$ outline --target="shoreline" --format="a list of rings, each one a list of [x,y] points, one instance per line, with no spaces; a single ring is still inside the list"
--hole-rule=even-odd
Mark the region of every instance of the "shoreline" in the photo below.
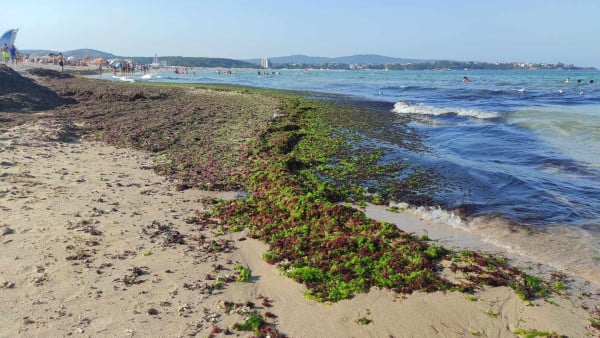
[[[273,312],[277,329],[291,336],[411,336],[438,337],[480,333],[489,336],[511,336],[516,328],[535,329],[577,336],[586,334],[588,313],[579,305],[591,306],[599,300],[597,293],[585,299],[550,297],[555,306],[542,300],[533,301],[531,306],[517,298],[510,288],[486,288],[475,293],[473,302],[461,292],[416,293],[409,295],[399,295],[389,291],[372,289],[369,293],[328,305],[303,298],[303,286],[284,276],[261,258],[267,246],[252,239],[240,241],[244,234],[228,236],[237,249],[229,252],[198,255],[181,245],[166,247],[144,235],[143,229],[153,222],[170,223],[184,235],[195,233],[194,227],[182,221],[201,206],[202,198],[216,194],[195,190],[175,191],[174,187],[149,169],[151,158],[146,154],[83,140],[71,144],[45,140],[46,135],[54,133],[47,126],[26,124],[3,132],[3,158],[12,165],[3,164],[0,187],[3,209],[10,212],[2,222],[4,233],[0,250],[1,281],[0,296],[4,303],[0,336],[84,334],[110,336],[128,336],[208,334],[215,325],[223,329],[243,320],[244,315],[222,313],[223,301],[259,303],[258,295],[267,296],[271,303],[259,312]],[[204,274],[213,274],[215,264],[222,264],[227,275],[235,264],[247,265],[251,270],[251,283],[229,283],[217,292],[207,294],[194,287],[187,289],[184,285],[207,285]],[[136,277],[139,283],[124,284],[121,280],[136,265],[145,272]],[[72,245],[90,252],[90,256],[81,260],[64,260],[73,252]],[[97,233],[84,230],[84,220],[90,220]],[[357,322],[362,318],[373,321],[364,326]],[[235,198],[235,193],[223,193],[222,198]],[[157,315],[146,313],[152,309],[159,310]],[[89,241],[97,241],[98,245],[88,246]],[[408,217],[408,224],[417,221]]]
[[[555,229],[540,231],[517,228],[509,226],[505,221],[484,218],[467,221],[461,220],[459,224],[449,224],[442,221],[449,216],[437,217],[430,212],[426,212],[421,208],[408,208],[397,212],[389,211],[389,207],[369,204],[365,207],[356,207],[372,219],[396,224],[400,229],[418,236],[427,236],[437,243],[448,248],[475,250],[501,256],[507,258],[513,266],[517,266],[532,274],[551,278],[552,274],[562,273],[569,277],[574,288],[584,290],[588,292],[596,292],[600,290],[600,275],[597,270],[592,256],[578,256],[577,258],[561,256],[562,251],[557,251],[557,243],[567,250],[572,250],[573,244],[586,239],[586,234],[582,232],[580,237],[576,237],[571,241],[564,241],[564,235],[569,234],[565,230]],[[452,215],[452,213],[442,210],[441,214]]]
[[[150,170],[152,158],[141,152],[115,148],[82,139],[68,144],[54,140],[63,127],[60,123],[29,124],[2,131],[3,159],[0,187],[3,210],[19,210],[1,223],[5,227],[0,248],[2,267],[0,297],[11,302],[14,313],[5,314],[7,334],[56,334],[59,327],[67,327],[70,332],[130,336],[154,332],[188,334],[196,329],[201,334],[210,334],[212,317],[221,329],[244,318],[224,313],[218,308],[221,301],[256,301],[259,294],[270,298],[273,307],[257,306],[261,316],[270,311],[279,318],[271,320],[277,329],[292,336],[346,336],[353,335],[370,336],[393,335],[449,336],[478,333],[510,337],[517,328],[546,330],[577,336],[589,332],[588,314],[581,306],[592,308],[598,303],[598,293],[579,299],[575,293],[569,298],[550,297],[556,305],[537,299],[531,309],[508,288],[491,288],[475,293],[476,301],[466,300],[466,294],[456,292],[403,295],[372,289],[369,293],[328,305],[308,300],[302,296],[304,287],[279,273],[275,267],[264,262],[261,255],[266,247],[254,240],[239,241],[245,234],[232,234],[225,237],[234,242],[237,250],[198,257],[198,251],[187,251],[183,246],[165,247],[148,236],[155,221],[171,225],[181,233],[190,236],[197,235],[197,229],[185,221],[193,211],[202,208],[203,198],[215,194],[196,190],[180,191]],[[252,271],[250,283],[227,283],[226,287],[211,294],[202,293],[201,287],[215,282],[204,274],[233,274],[233,264],[247,265]],[[418,224],[434,238],[430,224],[420,224],[413,215],[394,215],[407,218],[405,226]],[[101,295],[89,303],[84,291],[68,297],[67,291],[84,287],[88,294]],[[110,315],[115,308],[126,316],[117,319]],[[124,275],[141,283],[123,283]],[[363,318],[374,322],[364,325],[356,322]],[[67,260],[75,253],[82,259]],[[186,307],[186,298],[196,302]],[[236,194],[231,192],[223,198],[232,198]],[[178,261],[177,270],[169,268]],[[215,264],[225,267],[215,271]],[[168,295],[163,285],[170,285]],[[202,233],[209,236],[211,231],[206,229]],[[140,204],[130,203],[140,199]]]

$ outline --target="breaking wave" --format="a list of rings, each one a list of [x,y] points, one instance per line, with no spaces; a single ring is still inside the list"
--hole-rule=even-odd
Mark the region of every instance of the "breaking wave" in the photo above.
[[[444,115],[452,115],[463,116],[481,119],[489,119],[498,117],[498,113],[473,109],[455,108],[444,108],[429,106],[421,104],[412,104],[404,102],[396,102],[392,111],[392,112],[400,114],[431,115],[437,116]]]

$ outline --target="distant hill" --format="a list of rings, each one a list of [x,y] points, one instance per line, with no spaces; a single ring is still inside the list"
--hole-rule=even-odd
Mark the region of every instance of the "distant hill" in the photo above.
[[[93,49],[77,49],[75,50],[65,51],[64,50],[63,55],[67,57],[72,56],[79,57],[83,57],[86,53],[89,54],[89,58],[92,59],[100,57],[107,59],[117,58],[118,56],[114,55],[114,54],[97,50]]]
[[[381,64],[404,63],[417,63],[430,62],[431,60],[412,59],[404,58],[389,57],[385,56],[369,54],[363,55],[357,55],[341,57],[334,58],[335,62],[341,63],[352,64]]]
[[[193,57],[171,56],[161,56],[158,61],[165,61],[169,66],[192,67],[211,67],[234,68],[253,68],[257,65],[244,61],[231,59],[221,58]],[[87,52],[90,60],[100,57],[107,59],[128,59],[140,64],[149,64],[153,62],[154,57],[144,57],[118,56],[111,53],[101,51],[93,49],[75,49],[77,50],[64,51],[62,52],[65,57],[75,56],[75,57],[79,58],[83,57]],[[20,50],[21,53],[28,54],[47,55],[52,54],[57,54],[61,51],[49,50],[23,49],[25,50]]]
[[[456,61],[425,59],[415,59],[391,57],[374,54],[363,54],[350,56],[334,57],[327,57],[300,55],[294,55],[269,58],[272,68],[294,68],[317,67],[332,69],[392,69],[411,70],[434,69],[565,69],[596,69],[592,67],[577,67],[573,65],[555,64],[539,64],[529,63],[524,66],[522,62],[492,62]],[[168,56],[160,56],[158,61],[165,61],[168,66],[191,67],[249,68],[260,68],[261,59],[257,58],[241,60],[222,58],[196,57]],[[100,57],[107,59],[128,59],[140,64],[149,64],[153,62],[153,57],[142,57],[118,56],[114,54],[93,49],[77,49],[62,52],[65,57],[74,56],[80,58],[87,53],[91,60]],[[24,49],[19,51],[24,54],[36,54],[41,56],[51,54],[57,54],[61,51],[49,50]]]
[[[303,64],[318,64],[331,62],[331,59],[326,57],[318,57],[302,55],[290,55],[292,56],[273,57],[269,58],[270,62],[274,64],[292,63]],[[250,59],[244,61],[250,62],[256,64],[260,64],[261,59]]]
[[[287,68],[296,69],[310,67],[315,67],[327,69],[378,69],[401,70],[461,69],[568,69],[572,70],[579,69],[596,69],[592,67],[581,67],[559,63],[555,64],[511,62],[458,61],[427,59],[414,59],[390,57],[373,54],[366,54],[362,55],[357,55],[338,57],[324,57],[300,55],[295,55],[279,57],[270,57],[270,68],[276,69]],[[252,63],[257,66],[261,64],[261,59],[249,59],[244,61]]]
[[[25,54],[29,55],[33,54],[42,55],[47,55],[51,53],[58,53],[57,51],[49,50],[31,49],[19,49],[19,51],[21,54]]]
[[[255,68],[257,65],[244,61],[222,58],[194,57],[170,56],[162,56],[157,59],[166,62],[168,66],[193,67],[210,67],[233,68]],[[125,59],[131,59],[133,62],[141,64],[149,64],[153,62],[153,57],[125,57]]]
[[[338,57],[322,57],[316,56],[296,55],[268,58],[272,64],[326,64],[330,63],[349,64],[381,64],[404,63],[417,63],[430,62],[431,60],[412,59],[391,57],[372,54],[366,54],[362,55],[357,55]],[[260,65],[260,59],[250,59],[245,61]]]
[[[75,49],[77,50],[64,51],[62,52],[65,57],[75,56],[81,58],[87,53],[88,53],[90,59],[101,57],[107,59],[118,58],[114,54],[101,51],[93,49]],[[20,50],[21,53],[26,54],[35,54],[40,55],[57,54],[62,51],[50,50],[23,49],[25,50]]]

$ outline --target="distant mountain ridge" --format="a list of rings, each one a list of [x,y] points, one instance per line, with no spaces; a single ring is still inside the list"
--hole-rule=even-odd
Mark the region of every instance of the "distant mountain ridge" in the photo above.
[[[411,69],[415,70],[424,69],[462,69],[466,68],[473,69],[596,69],[592,67],[578,67],[571,64],[565,65],[561,63],[555,64],[512,62],[453,61],[434,59],[416,59],[391,57],[374,54],[360,54],[351,56],[333,57],[327,57],[300,55],[295,55],[276,57],[268,57],[273,68],[288,68],[319,67],[331,69],[399,69],[404,70]],[[237,59],[202,57],[162,56],[158,59],[165,61],[171,66],[196,67],[248,68],[260,68],[261,58],[243,59]],[[73,56],[80,59],[87,54],[90,60],[100,57],[107,59],[130,59],[138,63],[152,63],[153,57],[149,56],[140,56],[136,57],[128,56],[119,56],[114,54],[93,49],[77,49],[62,52],[65,57]],[[36,54],[40,56],[51,54],[57,54],[61,51],[36,49],[24,49],[19,51],[23,54]]]
[[[195,67],[211,67],[234,68],[252,68],[256,66],[251,63],[239,60],[220,58],[194,57],[170,56],[161,56],[158,60],[165,61],[170,66]],[[62,51],[63,55],[67,58],[72,56],[78,58],[82,58],[87,54],[90,60],[100,57],[108,60],[113,59],[127,59],[132,60],[136,63],[145,64],[149,64],[154,61],[154,57],[149,56],[145,57],[125,56],[118,56],[111,53],[101,51],[93,49],[75,49],[77,50]],[[38,56],[61,53],[60,51],[50,50],[45,50],[25,49],[19,51],[24,54],[37,54]]]
[[[270,57],[269,59],[272,64],[326,64],[330,63],[347,64],[381,64],[404,63],[419,63],[430,62],[434,60],[430,60],[402,58],[391,57],[374,54],[361,54],[357,55],[336,57],[325,57],[301,55],[294,55],[278,57]],[[260,64],[261,59],[256,58],[254,59],[249,59],[243,60],[251,63]]]
[[[300,55],[294,55],[268,58],[272,64],[326,64],[330,63],[347,64],[381,64],[404,63],[420,63],[434,61],[429,60],[389,57],[375,54],[361,54],[357,55],[336,57],[327,57]],[[102,57],[106,59],[123,58],[123,56],[118,56],[111,53],[101,51],[93,49],[75,49],[77,50],[62,51],[63,55],[66,57],[72,56],[81,58],[87,53],[91,59]],[[51,50],[24,49],[19,52],[26,54],[36,54],[40,55],[57,54],[61,51]],[[236,61],[246,62],[259,65],[261,61],[260,57],[252,59],[244,59]],[[161,56],[171,58],[178,58],[175,56]],[[210,58],[215,59],[226,60],[222,58]],[[235,59],[226,59],[230,61]],[[132,57],[135,58],[143,58],[141,57]]]
[[[75,49],[77,50],[62,51],[62,52],[65,57],[68,57],[72,56],[80,58],[88,54],[89,58],[92,59],[100,57],[107,59],[118,58],[114,54],[93,49]],[[21,53],[26,54],[35,54],[40,55],[57,54],[61,52],[61,51],[49,50],[23,49],[25,50],[20,50]]]

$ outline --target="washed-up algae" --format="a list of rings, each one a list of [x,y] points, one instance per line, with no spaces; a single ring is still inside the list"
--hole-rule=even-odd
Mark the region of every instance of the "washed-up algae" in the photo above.
[[[399,181],[394,187],[418,203],[420,197],[410,190],[417,185],[435,185],[435,180],[418,171],[411,171],[410,163],[384,163],[380,161],[386,150],[373,147],[363,147],[361,138],[334,121],[346,118],[343,105],[308,100],[300,94],[247,88],[197,85],[138,85],[40,74],[40,82],[54,91],[68,104],[56,108],[48,113],[79,125],[78,133],[122,147],[131,147],[154,153],[158,161],[155,169],[177,183],[180,188],[226,189],[245,190],[249,197],[227,202],[217,202],[212,213],[199,215],[197,222],[215,223],[223,230],[248,229],[250,235],[270,244],[264,260],[277,265],[286,275],[307,286],[306,296],[321,301],[337,301],[374,287],[388,288],[398,292],[449,290],[472,291],[483,285],[511,285],[524,300],[547,295],[550,285],[538,278],[527,275],[507,265],[504,259],[470,251],[453,252],[399,230],[394,225],[370,220],[360,211],[344,203],[385,203],[389,195],[379,193],[373,195],[363,183],[376,176]],[[446,273],[455,274],[452,281],[445,277]]]

